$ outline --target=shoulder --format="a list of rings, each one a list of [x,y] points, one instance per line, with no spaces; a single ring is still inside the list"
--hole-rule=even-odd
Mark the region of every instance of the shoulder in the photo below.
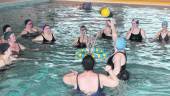
[[[140,28],[141,33],[142,32],[144,32],[146,31],[142,28]]]
[[[74,86],[76,83],[76,79],[78,75],[79,74],[76,74],[72,72],[70,73],[69,73],[65,75],[64,74],[63,81],[64,83],[70,85]]]
[[[4,60],[0,57],[0,68],[4,67],[5,65],[5,64]]]
[[[21,35],[27,34],[27,32],[24,28],[23,31],[22,30]]]
[[[160,35],[162,31],[161,29],[160,31],[155,34]]]

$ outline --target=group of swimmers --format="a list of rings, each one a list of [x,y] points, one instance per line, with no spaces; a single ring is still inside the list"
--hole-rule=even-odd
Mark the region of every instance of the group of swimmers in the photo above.
[[[75,71],[73,71],[65,75],[64,74],[63,80],[65,84],[72,85],[76,89],[76,93],[80,94],[82,96],[86,95],[95,96],[104,96],[104,93],[102,91],[103,87],[109,87],[113,88],[119,85],[119,80],[128,80],[129,78],[129,73],[126,68],[126,64],[127,60],[125,48],[126,48],[126,42],[125,38],[121,37],[118,37],[117,31],[115,26],[116,22],[114,19],[110,19],[112,20],[106,20],[106,25],[104,29],[98,32],[97,33],[94,40],[87,36],[87,29],[84,25],[80,27],[80,36],[73,42],[73,46],[77,48],[92,48],[88,46],[93,42],[94,43],[97,38],[102,38],[109,39],[113,40],[114,47],[114,51],[110,57],[108,57],[107,64],[104,69],[107,73],[108,74],[103,74],[94,72],[95,62],[96,64],[95,59],[91,54],[91,52],[84,57],[82,61],[82,65],[84,69],[83,73],[79,73]],[[12,61],[17,60],[18,57],[21,51],[24,50],[29,49],[15,40],[17,39],[10,25],[4,25],[2,29],[3,29],[3,34],[0,40],[0,68],[1,68],[8,65],[12,63]],[[25,26],[23,30],[20,34],[19,37],[30,40],[33,42],[45,44],[52,44],[56,41],[55,36],[51,30],[51,29],[49,25],[45,25],[41,28],[40,28],[33,26],[33,23],[31,19],[27,19],[26,21],[25,19]],[[146,35],[145,31],[141,28],[139,28],[139,20],[133,19],[131,23],[132,23],[132,26],[127,33],[126,38],[128,40],[135,42],[142,42],[146,39]],[[170,34],[168,30],[168,23],[169,22],[166,21],[162,22],[162,29],[158,32],[154,38],[154,40],[157,40],[161,42],[168,42],[169,40]]]
[[[13,63],[11,62],[17,60],[19,58],[21,51],[28,49],[29,51],[30,49],[31,48],[26,48],[25,46],[18,42],[17,43],[17,38],[14,33],[11,26],[7,24],[8,25],[4,25],[2,29],[3,29],[3,33],[0,39],[0,69],[4,69],[7,66]],[[51,44],[55,42],[56,40],[54,35],[52,31],[51,30],[50,26],[46,24],[41,28],[40,28],[33,26],[33,23],[31,19],[27,19],[26,21],[25,19],[25,26],[23,30],[20,34],[19,37],[22,37],[23,39],[27,39],[32,41],[33,42],[45,44]],[[38,49],[31,49],[32,50],[37,50],[38,52]]]
[[[82,73],[78,73],[77,71],[73,71],[65,75],[64,75],[63,79],[64,83],[73,86],[76,91],[76,94],[80,94],[80,96],[86,96],[84,95],[93,96],[105,96],[105,95],[102,91],[103,87],[109,87],[113,88],[119,85],[119,80],[128,80],[130,76],[128,71],[126,69],[126,64],[127,60],[125,48],[126,48],[126,40],[128,40],[132,42],[138,42],[138,43],[142,42],[146,39],[146,35],[145,31],[141,28],[139,28],[139,20],[133,19],[131,23],[132,23],[132,26],[126,35],[126,38],[120,37],[118,37],[117,31],[115,27],[116,21],[113,19],[109,20],[106,20],[106,27],[95,35],[97,39],[98,38],[102,38],[109,39],[113,40],[114,44],[114,51],[110,57],[108,57],[107,63],[105,68],[104,69],[107,73],[108,74],[103,74],[94,72],[95,60],[95,59],[90,52],[83,58],[82,63],[84,70]],[[74,45],[75,47],[80,48],[88,48],[89,40],[90,39],[87,35],[87,29],[85,26],[81,26],[80,29],[80,36],[75,40]],[[162,43],[168,43],[170,35],[170,33],[168,30],[168,22],[163,20],[162,24],[162,28],[156,35],[152,40],[154,40],[158,41]]]

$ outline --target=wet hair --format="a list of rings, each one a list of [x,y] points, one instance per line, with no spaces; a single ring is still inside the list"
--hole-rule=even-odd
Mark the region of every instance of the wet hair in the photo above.
[[[12,34],[15,34],[12,32],[7,32],[5,33],[4,34],[4,40],[8,40]]]
[[[5,25],[4,25],[2,29],[3,31],[3,33],[5,33],[7,28],[12,26],[9,25],[7,24]]]
[[[7,51],[7,49],[11,46],[7,43],[1,43],[0,46],[0,54],[4,54],[5,51]]]
[[[139,20],[133,19],[132,20],[132,21],[136,21],[136,24],[139,24]]]
[[[85,28],[87,31],[87,29],[85,25],[81,25],[83,26],[80,26],[80,28]]]
[[[93,70],[94,68],[95,63],[95,59],[90,55],[87,55],[83,58],[82,63],[84,70],[89,71],[89,70]]]
[[[136,20],[136,24],[139,24],[139,20]]]
[[[107,22],[111,22],[111,20],[106,20]]]
[[[33,21],[30,19],[26,19],[24,22],[25,26],[29,23],[27,22]]]
[[[49,26],[51,25],[46,24],[42,27],[43,32],[45,28],[47,26],[51,27]]]

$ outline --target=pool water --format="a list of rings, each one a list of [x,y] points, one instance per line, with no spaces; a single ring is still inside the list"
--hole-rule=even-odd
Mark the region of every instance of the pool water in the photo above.
[[[116,18],[119,35],[125,36],[131,25],[132,18],[136,18],[140,20],[140,27],[144,28],[147,34],[147,37],[150,38],[154,37],[155,33],[160,30],[162,20],[166,18],[170,23],[170,8],[158,7],[149,7],[143,6],[139,7],[135,6],[117,5],[112,5],[100,4],[93,6],[93,10],[90,12],[86,12],[82,10],[79,10],[72,6],[67,5],[58,3],[43,3],[35,4],[27,6],[20,6],[8,8],[1,8],[0,22],[1,26],[5,23],[11,24],[16,34],[20,33],[23,27],[23,23],[24,19],[31,18],[33,19],[35,25],[42,26],[45,22],[51,25],[53,30],[56,35],[57,42],[53,45],[46,45],[27,43],[29,42],[18,37],[18,41],[19,41],[28,47],[38,48],[42,49],[38,52],[34,51],[24,51],[20,56],[29,60],[17,61],[13,64],[9,70],[0,73],[0,92],[1,96],[73,96],[71,87],[65,85],[62,80],[63,75],[67,73],[70,69],[76,70],[80,72],[83,71],[81,64],[81,60],[76,59],[75,56],[77,49],[72,47],[72,43],[74,39],[79,33],[79,29],[80,25],[86,25],[88,29],[88,35],[93,35],[104,27],[105,22],[98,12],[101,6],[109,6],[114,12],[114,17]],[[131,73],[130,80],[126,82],[122,82],[118,88],[113,89],[105,88],[104,91],[108,96],[170,96],[170,66],[169,62],[170,58],[170,45],[168,44],[164,45],[157,42],[151,42],[147,41],[141,44],[136,44],[128,42],[127,49],[127,70]],[[105,48],[107,52],[111,54],[113,46],[112,45],[112,41],[102,39],[98,39],[96,44],[96,48]],[[97,72],[105,73],[102,67],[104,67],[106,61],[98,61],[95,68]]]

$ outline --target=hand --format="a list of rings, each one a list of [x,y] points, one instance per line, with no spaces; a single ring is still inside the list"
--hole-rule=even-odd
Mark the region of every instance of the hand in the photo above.
[[[107,72],[108,72],[113,69],[112,68],[110,65],[106,65],[105,69],[103,69]]]
[[[74,73],[72,74],[77,75],[79,73],[77,71],[71,70],[70,69],[71,73]]]
[[[111,20],[111,24],[116,24],[116,21],[113,17]]]

